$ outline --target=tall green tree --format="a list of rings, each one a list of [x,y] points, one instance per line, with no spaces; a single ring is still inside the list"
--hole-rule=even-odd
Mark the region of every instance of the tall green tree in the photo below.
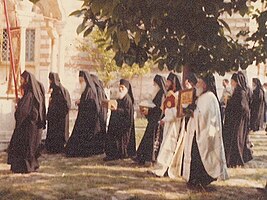
[[[108,49],[109,45],[110,47],[111,40],[106,38],[106,34],[95,28],[89,38],[86,40],[79,41],[78,46],[77,44],[77,49],[84,52],[87,52],[89,57],[97,63],[94,67],[100,78],[104,83],[107,88],[114,80],[118,80],[120,78],[132,79],[135,76],[142,76],[150,72],[150,71],[153,66],[153,62],[147,62],[144,67],[140,68],[137,64],[133,64],[133,66],[129,66],[124,63],[121,67],[117,67],[114,59],[115,53],[112,49]],[[96,46],[97,44],[97,48],[93,48],[93,42]]]
[[[73,12],[72,14],[83,18],[82,22],[77,29],[77,33],[83,32],[84,36],[89,35],[95,26],[106,33],[106,38],[111,40],[111,44],[106,48],[114,50],[115,54],[114,58],[118,66],[122,66],[124,62],[130,66],[136,63],[141,67],[150,59],[157,63],[160,69],[166,67],[170,70],[181,71],[184,65],[189,65],[196,72],[217,72],[222,75],[227,71],[238,69],[240,66],[243,70],[255,60],[258,62],[264,61],[266,41],[264,34],[266,30],[265,24],[267,14],[264,12],[254,16],[259,24],[259,30],[253,35],[246,40],[253,41],[257,44],[252,47],[239,43],[225,34],[225,30],[231,31],[228,24],[220,18],[221,14],[226,13],[230,15],[234,13],[238,13],[243,16],[251,12],[250,2],[254,2],[257,0],[230,0],[226,1],[222,0],[83,0],[83,4],[81,9]]]

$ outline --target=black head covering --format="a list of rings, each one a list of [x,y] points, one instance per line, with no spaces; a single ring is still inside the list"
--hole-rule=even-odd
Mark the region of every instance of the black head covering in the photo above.
[[[170,80],[175,87],[175,91],[174,92],[178,91],[182,89],[179,79],[177,75],[171,72],[170,73],[167,78],[167,80]]]
[[[249,86],[248,85],[248,81],[247,77],[242,71],[238,71],[237,73],[238,79],[238,87],[245,91],[246,91],[247,96],[250,106],[252,102],[252,94],[253,94]]]
[[[128,93],[131,99],[133,104],[134,104],[134,99],[132,89],[130,82],[124,79],[121,79],[120,81],[120,85],[124,85],[128,90]]]
[[[79,77],[83,77],[85,80],[86,84],[86,88],[84,92],[82,93],[85,93],[86,91],[85,98],[86,99],[94,99],[96,104],[97,110],[99,113],[100,109],[100,105],[97,93],[97,90],[92,78],[89,72],[82,70],[84,71],[79,71]]]
[[[44,106],[42,105],[45,105],[44,98],[44,92],[41,86],[42,86],[36,79],[34,75],[31,73],[25,70],[21,75],[25,80],[26,82],[26,84],[24,88],[25,92],[32,91],[38,105],[38,115],[39,119],[41,122],[45,121],[44,116]]]
[[[262,85],[260,80],[257,78],[253,78],[252,80],[256,85],[255,91],[257,92],[261,92],[260,91],[264,94],[265,93]]]
[[[247,84],[246,79],[243,73],[241,72],[239,73],[234,73],[231,78],[233,80],[237,83],[237,87],[238,87],[243,90],[246,91],[247,91]]]
[[[96,87],[101,88],[103,91],[104,89],[103,84],[101,80],[99,80],[99,79],[96,75],[92,74],[90,74],[93,81]]]
[[[58,86],[59,88],[60,84],[60,80],[59,77],[57,73],[50,72],[49,75],[49,81],[50,79],[52,83],[50,84],[50,88],[54,88],[54,86]]]
[[[101,80],[99,80],[99,79],[96,75],[92,74],[90,74],[93,81],[95,85],[97,92],[99,100],[100,101],[107,99],[106,96],[103,84]],[[102,103],[100,102],[99,102],[100,104]]]
[[[261,82],[258,78],[254,78],[252,79],[253,83],[257,84],[256,85],[256,88],[263,89]]]
[[[197,78],[195,74],[194,73],[190,73],[187,78],[187,80],[195,85],[197,84]]]
[[[45,100],[46,102],[45,95],[45,89],[42,83],[38,81],[37,81],[39,85],[41,91],[42,97],[42,115],[41,119],[43,119],[39,121],[40,128],[41,128],[45,129],[46,127],[46,109]]]
[[[53,89],[57,88],[62,91],[63,96],[67,103],[68,109],[70,109],[71,105],[71,100],[70,95],[67,89],[61,84],[60,79],[58,73],[56,73],[50,72],[49,75],[49,79],[53,82],[50,84],[50,88],[54,88]]]
[[[216,84],[215,78],[213,74],[211,73],[207,73],[205,74],[201,74],[199,78],[203,80],[206,83],[207,87],[207,91],[208,91],[212,92],[215,96],[217,100],[220,110],[220,113],[222,113],[221,106],[217,93]],[[220,114],[222,126],[223,126],[223,119],[221,114]]]
[[[85,71],[80,70],[79,73],[79,77],[84,77],[85,79]]]
[[[157,74],[156,74],[153,81],[157,84],[164,93],[165,95],[166,93],[165,81],[163,77]]]
[[[237,73],[234,73],[231,78],[233,80],[238,83],[238,77]]]
[[[203,74],[198,77],[201,79],[206,83],[207,87],[207,91],[209,91],[213,92],[217,99],[218,99],[216,85],[216,83],[214,75],[210,73],[206,73],[208,74]]]

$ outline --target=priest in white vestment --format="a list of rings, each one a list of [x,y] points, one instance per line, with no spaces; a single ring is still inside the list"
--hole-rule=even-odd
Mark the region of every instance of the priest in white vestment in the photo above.
[[[164,126],[163,133],[163,137],[156,163],[152,171],[151,172],[155,175],[160,177],[166,174],[171,178],[175,178],[181,175],[181,171],[183,150],[184,149],[183,144],[184,143],[183,136],[185,132],[183,129],[184,127],[184,122],[183,118],[177,118],[177,114],[178,92],[182,89],[179,81],[178,76],[173,73],[170,73],[167,79],[166,86],[168,90],[167,94],[162,107],[164,114],[164,118],[159,122]]]
[[[211,74],[199,77],[196,87],[196,96],[197,94],[196,107],[193,116],[189,120],[187,127],[187,132],[185,135],[185,144],[183,164],[183,170],[182,174],[184,179],[187,181],[189,186],[196,187],[204,187],[217,179],[224,180],[228,178],[226,162],[222,136],[222,125],[220,107],[216,91],[215,80],[214,76]]]

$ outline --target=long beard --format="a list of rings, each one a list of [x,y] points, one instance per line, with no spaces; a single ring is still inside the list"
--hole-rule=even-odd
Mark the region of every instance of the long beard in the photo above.
[[[200,87],[201,88],[196,88],[196,95],[197,97],[201,96],[202,93],[203,95],[204,89]]]
[[[119,95],[118,93],[119,99],[123,99],[126,95],[128,92],[128,90],[126,89],[122,91],[119,91]]]
[[[167,91],[174,91],[174,87],[175,86],[171,85],[167,88]]]

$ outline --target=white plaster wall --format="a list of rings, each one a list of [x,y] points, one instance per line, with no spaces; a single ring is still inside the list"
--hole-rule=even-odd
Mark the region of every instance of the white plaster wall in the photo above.
[[[12,99],[0,98],[0,134],[0,151],[2,151],[6,149],[11,138],[12,134],[11,134],[13,131],[15,127],[15,122],[14,118],[15,106],[14,99]]]

